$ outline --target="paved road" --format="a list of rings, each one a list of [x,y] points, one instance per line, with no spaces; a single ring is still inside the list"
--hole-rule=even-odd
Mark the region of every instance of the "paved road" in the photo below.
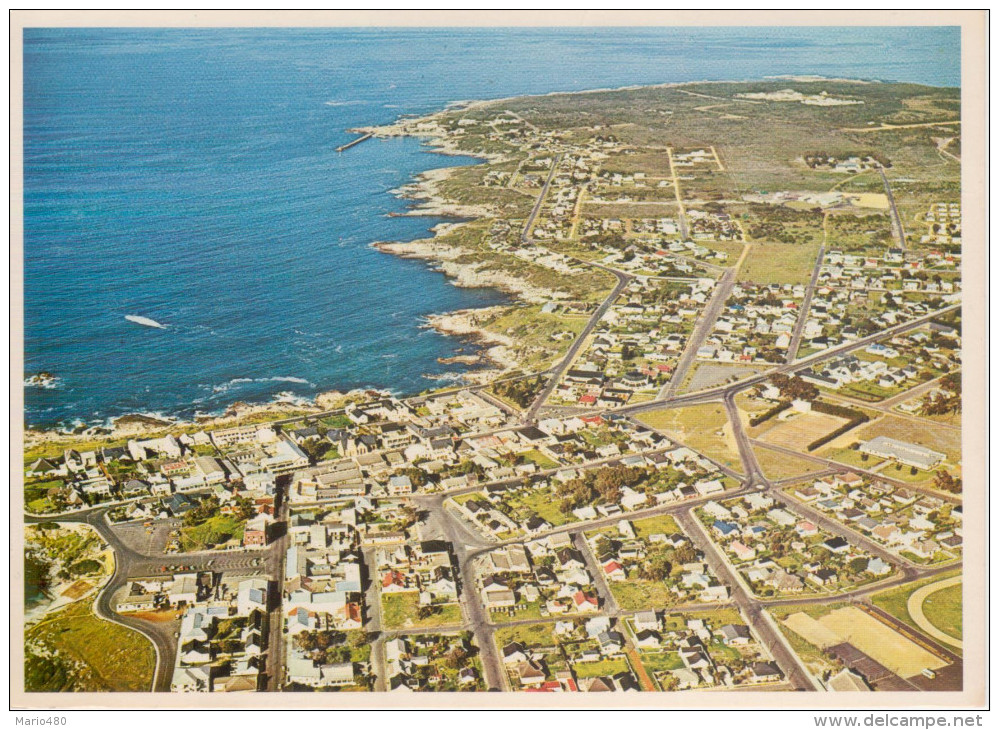
[[[426,514],[424,521],[426,534],[438,534],[453,545],[459,570],[459,599],[465,620],[465,628],[473,632],[480,651],[479,657],[483,667],[483,678],[488,689],[503,689],[503,668],[493,638],[493,631],[475,584],[473,563],[477,550],[481,552],[491,547],[487,541],[464,524],[463,520],[452,515],[443,505],[446,495],[435,495],[431,497],[417,497],[413,499]]]
[[[890,477],[883,473],[844,464],[812,454],[797,451],[774,444],[761,442],[751,439],[750,442],[763,448],[797,458],[811,461],[828,466],[841,473],[849,471],[868,476],[904,489],[955,503],[961,503],[962,499],[960,495],[950,494],[927,488]],[[799,481],[796,477],[793,481]]]
[[[631,276],[610,268],[594,264],[593,265],[612,273],[617,277],[618,281],[615,287],[590,318],[559,364],[552,369],[547,384],[524,415],[524,421],[529,422],[536,418],[537,414],[559,383],[564,373],[572,364],[587,338],[613,303],[621,294],[632,278]]]
[[[678,389],[682,385],[687,373],[695,361],[698,351],[710,334],[730,295],[735,283],[738,267],[734,267],[726,270],[718,282],[708,304],[699,317],[697,324],[687,342],[673,374],[657,395],[657,399],[669,399],[675,396]]]
[[[750,442],[748,435],[743,427],[739,411],[735,403],[736,391],[728,391],[725,395],[723,400],[739,453],[747,483],[752,486],[757,485],[770,486],[759,464]]]
[[[892,231],[899,247],[903,250],[907,250],[907,246],[906,237],[901,217],[898,211],[888,178],[883,167],[878,164],[878,171],[881,176],[887,198],[890,206],[892,221]]]
[[[798,690],[810,690],[815,689],[814,683],[796,655],[787,644],[785,639],[762,614],[763,610],[761,604],[750,595],[738,573],[730,567],[706,532],[698,519],[689,510],[676,515],[677,522],[705,556],[705,560],[713,571],[731,591],[732,598],[757,635],[769,651],[792,687]]]
[[[822,351],[788,364],[783,364],[730,384],[711,388],[670,398],[659,398],[643,403],[616,409],[612,413],[624,415],[633,414],[651,410],[660,410],[666,407],[674,407],[704,403],[717,400],[730,392],[739,392],[767,380],[775,373],[789,374],[809,368],[819,362],[860,349],[872,343],[922,326],[927,322],[948,312],[960,309],[961,304],[955,304],[865,337]],[[602,410],[596,409],[589,414],[608,413],[606,409]]]
[[[794,361],[799,348],[814,292],[818,281],[824,258],[825,245],[819,247],[816,263],[809,282],[806,288],[805,293],[788,349],[785,362],[790,363]]]
[[[531,211],[521,234],[521,243],[528,246],[531,242],[530,231],[546,197],[548,190],[563,156],[561,153],[556,156],[545,182]]]
[[[212,571],[223,572],[229,569],[249,570],[246,553],[211,553],[155,557],[141,554],[122,541],[104,519],[108,506],[62,515],[24,516],[26,524],[47,521],[84,522],[94,527],[115,551],[117,571],[95,600],[95,611],[103,618],[138,630],[150,639],[157,651],[158,663],[153,685],[155,691],[168,691],[176,652],[175,623],[156,624],[117,614],[112,607],[112,594],[130,578],[179,565],[201,570],[210,559]],[[617,415],[630,415],[644,411],[723,399],[731,417],[745,471],[745,485],[740,489],[726,494],[726,498],[746,494],[751,486],[760,486],[775,493],[780,483],[769,483],[758,466],[752,446],[734,410],[734,394],[770,377],[774,372],[794,372],[900,332],[911,330],[961,305],[955,304],[911,321],[776,368],[738,382],[686,395],[666,398],[616,410]],[[443,536],[455,546],[461,572],[459,580],[467,578],[474,584],[461,587],[462,604],[468,626],[475,634],[481,650],[486,684],[493,689],[504,688],[503,671],[493,639],[494,625],[490,622],[475,590],[472,563],[475,557],[500,545],[519,542],[523,539],[491,544],[443,508],[443,500],[450,494],[414,498],[428,507],[432,519],[436,519]],[[738,581],[742,580],[721,562],[716,571],[734,591],[734,598],[772,653],[794,687],[807,689],[812,684],[778,631],[762,613],[762,605],[791,603],[810,603],[817,599],[785,599],[767,602],[751,598]],[[279,604],[271,613],[270,650],[268,687],[280,685],[284,657]],[[280,590],[283,584],[283,560],[288,538],[283,535],[260,553],[263,567]],[[709,498],[702,498],[675,505],[664,505],[628,514],[630,518],[663,513],[675,513],[682,526],[700,530],[699,524],[690,514],[691,509]],[[905,566],[898,577],[845,594],[865,595],[914,576],[932,575],[956,567],[952,564],[929,569]],[[858,539],[845,527],[792,501],[793,505],[833,534],[848,534],[852,542]],[[590,529],[618,522],[619,515],[589,523],[565,526],[549,532]],[[710,539],[702,531],[706,556],[719,557]],[[880,556],[884,550],[867,540],[863,547]],[[839,464],[807,455],[805,457],[842,469]],[[286,513],[287,506],[279,503],[279,514]],[[889,561],[898,564],[898,557],[888,554]],[[373,662],[377,663],[377,652],[373,652]],[[480,484],[467,492],[483,488]]]
[[[100,617],[138,631],[152,642],[157,653],[157,665],[153,685],[153,691],[169,691],[177,650],[175,634],[179,625],[177,621],[152,622],[117,613],[114,598],[115,593],[132,578],[178,572],[207,570],[235,575],[267,575],[277,582],[278,592],[283,581],[283,560],[288,538],[281,537],[264,550],[255,551],[205,552],[155,556],[143,555],[123,541],[105,519],[109,506],[102,506],[59,517],[24,515],[27,524],[51,521],[85,523],[94,528],[115,553],[115,573],[95,599],[95,610]],[[270,629],[268,647],[280,646],[281,618],[280,602],[276,601],[270,615]],[[283,651],[268,654],[268,684],[270,689],[283,664]],[[275,654],[273,666],[271,654]]]

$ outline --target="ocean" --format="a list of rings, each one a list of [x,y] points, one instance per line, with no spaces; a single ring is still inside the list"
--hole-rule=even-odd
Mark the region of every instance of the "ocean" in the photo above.
[[[217,412],[236,401],[263,402],[282,394],[306,399],[323,390],[376,387],[406,395],[439,385],[464,369],[436,361],[475,346],[424,327],[426,315],[509,301],[495,289],[458,289],[427,264],[377,252],[370,243],[424,238],[441,219],[390,216],[408,205],[390,193],[423,169],[475,163],[475,159],[428,154],[416,139],[371,140],[339,155],[334,148],[352,139],[349,127],[389,123],[402,114],[424,114],[458,100],[696,80],[747,80],[788,73],[960,85],[960,37],[958,28],[471,29],[27,29],[24,33],[25,373],[50,372],[60,378],[54,388],[26,387],[25,424],[32,427],[101,422],[127,413],[152,412],[181,417]],[[127,315],[151,318],[166,328],[147,327],[124,319]]]

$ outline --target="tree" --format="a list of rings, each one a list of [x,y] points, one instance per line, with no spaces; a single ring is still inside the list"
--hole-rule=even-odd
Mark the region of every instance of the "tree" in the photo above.
[[[310,653],[317,648],[316,635],[312,632],[303,631],[296,635],[295,640],[296,646],[305,653]]]
[[[856,557],[849,561],[847,567],[851,574],[857,575],[866,570],[868,562],[866,558],[860,557]]]
[[[446,654],[443,661],[444,665],[450,669],[455,670],[459,669],[463,667],[468,657],[468,653],[461,647],[456,647]]]
[[[674,550],[673,557],[674,561],[679,564],[684,564],[694,562],[699,559],[696,550],[689,544],[684,544]]]
[[[815,385],[808,383],[798,376],[790,376],[778,373],[771,376],[770,380],[781,392],[782,397],[789,399],[799,399],[811,401],[818,397],[819,393],[818,389]]]
[[[657,581],[663,581],[669,576],[672,570],[672,566],[665,551],[657,551],[647,556],[645,561],[641,564],[638,571],[640,577],[646,580]]]
[[[324,658],[327,663],[341,663],[349,661],[351,658],[351,650],[346,646],[334,646],[326,649],[324,653]]]
[[[934,485],[938,490],[956,494],[961,493],[962,489],[962,479],[953,476],[949,471],[941,470],[934,475]]]

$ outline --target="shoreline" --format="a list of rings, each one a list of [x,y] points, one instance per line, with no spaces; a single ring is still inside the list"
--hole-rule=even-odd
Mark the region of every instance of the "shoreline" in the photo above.
[[[401,199],[416,201],[407,211],[394,215],[462,219],[437,225],[432,229],[433,237],[406,242],[376,241],[369,245],[384,253],[423,261],[446,276],[450,285],[468,288],[494,288],[509,294],[522,303],[536,304],[566,297],[565,293],[538,288],[509,273],[455,260],[473,251],[437,243],[438,238],[457,227],[497,214],[487,205],[469,205],[451,201],[441,194],[438,185],[465,166],[447,166],[420,171],[414,179],[389,192]],[[330,404],[349,397],[364,397],[364,393],[393,393],[387,389],[360,388],[342,393],[334,389],[317,393],[312,399],[277,392],[269,401],[252,403],[237,401],[213,413],[177,418],[154,412],[126,414],[105,419],[102,425],[93,424],[77,434],[56,427],[24,428],[23,451],[48,442],[65,442],[136,437],[173,428],[215,429],[268,414],[277,418],[291,411],[307,413],[336,409]],[[437,122],[440,117],[458,111],[468,111],[520,100],[566,96],[602,94],[641,89],[660,89],[711,84],[751,83],[755,80],[697,80],[518,95],[488,99],[451,101],[439,109],[421,116],[400,116],[389,124],[358,126],[345,131],[372,135],[377,139],[408,136],[423,139],[426,153],[477,159],[487,163],[504,160],[506,156],[463,150]],[[461,310],[427,316],[426,325],[449,337],[463,338],[484,346],[480,360],[495,366],[458,374],[444,373],[438,379],[461,376],[468,384],[480,384],[521,367],[511,351],[514,340],[481,327],[480,319],[515,304]],[[878,84],[884,81],[813,76],[783,75],[756,79],[761,82]],[[159,423],[143,423],[142,418]]]
[[[56,579],[57,568],[65,566],[55,562],[50,563],[48,577],[51,581],[47,587],[39,590],[43,597],[32,604],[24,606],[24,617],[25,629],[44,620],[49,616],[72,604],[85,599],[100,591],[111,579],[114,571],[108,565],[107,561],[114,562],[114,553],[92,526],[84,523],[62,522],[55,518],[53,522],[59,525],[59,528],[73,532],[91,533],[98,538],[103,546],[97,556],[103,566],[101,574],[96,577],[86,591],[75,596],[66,596],[65,592],[81,581],[91,582],[86,578],[74,577],[63,579]]]

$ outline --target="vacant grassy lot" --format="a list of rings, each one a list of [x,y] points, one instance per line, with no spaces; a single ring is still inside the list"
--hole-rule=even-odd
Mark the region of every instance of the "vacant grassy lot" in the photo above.
[[[560,526],[575,519],[571,514],[567,515],[561,512],[558,501],[548,488],[525,491],[507,500],[507,504],[516,512],[532,513],[538,515],[554,526]]]
[[[720,608],[702,611],[686,611],[664,615],[664,631],[671,631],[682,630],[686,628],[686,621],[690,619],[700,619],[705,621],[710,627],[715,628],[728,624],[744,625],[745,622],[737,609],[733,608]]]
[[[641,661],[648,672],[652,673],[675,670],[684,666],[683,662],[678,652],[640,652]]]
[[[525,452],[523,455],[525,459],[534,463],[541,469],[553,469],[558,468],[559,464],[546,455],[535,449]]]
[[[184,552],[207,550],[232,540],[242,540],[245,522],[233,516],[219,514],[198,525],[183,528],[181,536],[181,546]]]
[[[865,455],[858,450],[848,448],[826,447],[815,452],[818,456],[857,468],[870,470],[879,464],[883,463],[883,459],[868,455],[865,461]]]
[[[414,592],[401,593],[383,594],[381,598],[382,602],[382,624],[385,629],[420,628],[427,627],[439,627],[460,624],[462,620],[460,605],[453,603],[433,607],[435,612],[421,619],[418,594]]]
[[[501,648],[510,642],[518,642],[528,647],[534,646],[541,647],[553,646],[556,642],[553,633],[553,623],[538,623],[525,625],[498,628],[494,633],[496,644]]]
[[[758,462],[766,477],[773,480],[780,480],[799,476],[824,469],[821,463],[794,457],[759,446],[754,446],[754,452]]]
[[[608,658],[599,661],[591,662],[577,662],[573,664],[573,668],[578,678],[582,679],[611,676],[623,672],[628,672],[630,668],[626,659],[620,658]]]
[[[653,608],[659,609],[673,605],[677,599],[676,595],[671,592],[664,582],[629,578],[624,581],[609,581],[609,586],[620,608],[624,610],[635,610]]]
[[[739,281],[761,284],[804,284],[809,281],[817,259],[819,244],[754,243],[749,252],[738,275]]]
[[[449,603],[434,607],[434,612],[428,616],[420,619],[420,596],[414,591],[405,593],[388,593],[382,594],[382,625],[387,629],[402,629],[446,626],[450,626],[461,623],[461,607],[456,603]]]
[[[541,603],[538,601],[526,602],[521,599],[515,606],[508,609],[494,609],[490,610],[490,618],[493,623],[507,623],[531,619],[541,619]]]
[[[642,539],[648,539],[649,536],[655,534],[673,534],[681,531],[674,518],[668,514],[664,514],[637,520],[632,523],[638,537]]]
[[[154,649],[144,636],[125,627],[100,619],[92,613],[89,602],[81,601],[64,608],[26,631],[25,688],[28,692],[56,691],[95,691],[138,692],[150,690],[155,662]],[[31,651],[36,646],[41,652]]]
[[[647,412],[638,416],[639,420],[651,427],[663,431],[691,448],[701,452],[722,464],[737,471],[741,471],[741,462],[724,406],[720,404],[706,404]]]

